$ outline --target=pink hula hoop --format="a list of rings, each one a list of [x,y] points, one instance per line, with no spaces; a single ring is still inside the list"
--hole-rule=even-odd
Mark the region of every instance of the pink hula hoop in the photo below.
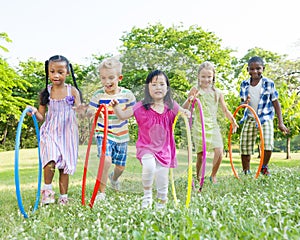
[[[202,107],[200,100],[197,98],[195,98],[192,103],[191,109],[190,126],[192,129],[192,116],[194,109],[196,101],[197,103],[200,115],[200,117],[202,128],[202,153],[203,151],[202,158],[202,166],[201,170],[202,170],[199,190],[201,191],[204,183],[205,172],[206,164],[206,139],[205,134],[204,117]]]

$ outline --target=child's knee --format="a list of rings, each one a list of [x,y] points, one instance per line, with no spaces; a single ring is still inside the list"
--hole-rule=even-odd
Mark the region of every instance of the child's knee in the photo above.
[[[47,169],[53,172],[55,172],[55,162],[54,161],[50,161],[46,166]]]

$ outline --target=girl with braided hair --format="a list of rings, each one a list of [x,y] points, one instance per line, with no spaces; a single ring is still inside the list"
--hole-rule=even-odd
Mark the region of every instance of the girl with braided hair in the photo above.
[[[35,114],[38,121],[43,123],[40,129],[40,152],[43,165],[44,181],[44,185],[42,189],[42,204],[49,204],[55,202],[54,192],[52,188],[52,182],[56,167],[59,172],[59,185],[60,195],[58,203],[64,206],[68,201],[68,196],[69,174],[74,174],[76,167],[78,155],[78,148],[79,142],[78,131],[78,127],[75,110],[81,103],[81,94],[78,88],[72,65],[65,56],[55,55],[45,62],[46,86],[40,94],[40,104],[38,109],[30,105],[31,110],[31,114]],[[75,87],[65,83],[66,77],[71,73]],[[48,83],[50,79],[51,84]]]
[[[233,116],[227,107],[221,90],[215,87],[215,66],[210,62],[207,61],[200,64],[198,71],[198,86],[192,87],[188,95],[188,99],[182,106],[187,109],[196,96],[201,102],[204,117],[205,133],[207,151],[213,151],[214,153],[211,176],[210,174],[210,181],[215,184],[217,181],[216,175],[222,160],[223,154],[223,142],[220,128],[217,119],[218,108],[221,107],[224,114],[233,125],[234,132],[238,126]],[[193,123],[193,138],[197,154],[196,172],[198,181],[200,181],[200,176],[203,154],[202,148],[201,121],[196,108]]]

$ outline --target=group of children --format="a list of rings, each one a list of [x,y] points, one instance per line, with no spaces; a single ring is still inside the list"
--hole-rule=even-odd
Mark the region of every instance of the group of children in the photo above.
[[[163,71],[155,70],[149,73],[145,82],[144,97],[141,101],[137,102],[131,91],[118,85],[122,78],[122,63],[115,58],[109,58],[102,61],[99,67],[99,72],[102,88],[96,91],[93,95],[88,106],[82,104],[81,93],[77,86],[72,66],[64,56],[55,55],[45,62],[46,78],[46,85],[40,96],[40,104],[38,109],[30,105],[31,114],[35,114],[39,122],[43,122],[40,133],[40,144],[44,173],[44,185],[42,189],[42,204],[55,203],[55,198],[52,183],[56,167],[59,172],[59,186],[60,194],[58,203],[64,205],[68,203],[68,189],[69,175],[75,172],[78,155],[78,129],[76,117],[76,112],[92,118],[100,104],[107,104],[109,115],[109,126],[104,167],[99,192],[96,198],[96,202],[105,199],[105,190],[108,178],[116,191],[120,189],[119,178],[125,169],[127,154],[127,145],[129,140],[128,119],[134,115],[138,126],[138,138],[136,144],[136,156],[142,166],[142,183],[144,191],[141,207],[147,208],[152,206],[152,187],[155,179],[157,194],[156,208],[165,208],[168,197],[168,178],[169,168],[177,168],[176,147],[172,127],[177,113],[181,112],[190,117],[189,107],[194,98],[199,98],[202,105],[205,122],[206,143],[207,149],[214,151],[213,164],[210,180],[213,184],[217,183],[216,175],[222,160],[223,146],[220,128],[217,122],[217,112],[220,105],[224,114],[231,122],[235,131],[238,126],[233,116],[227,108],[221,91],[215,87],[215,69],[212,63],[206,61],[200,65],[198,73],[198,85],[190,89],[187,100],[181,107],[172,97],[169,79]],[[250,78],[242,82],[240,93],[241,101],[247,103],[255,109],[263,127],[265,146],[265,156],[262,174],[269,175],[268,165],[273,147],[273,126],[274,108],[278,118],[278,126],[281,131],[288,134],[288,129],[284,126],[277,94],[273,81],[261,76],[265,65],[260,57],[252,57],[248,63],[248,70]],[[254,118],[246,109],[243,119],[244,123],[241,135],[240,148],[244,174],[250,174],[250,157],[253,152],[257,130]],[[197,156],[196,173],[199,181],[202,162],[202,144],[200,120],[196,113],[193,126],[193,137]],[[98,151],[100,156],[102,147],[104,123],[102,118],[98,118],[95,134]],[[65,83],[66,77],[71,73],[73,79],[74,87]],[[110,174],[109,170],[112,164],[116,165]]]

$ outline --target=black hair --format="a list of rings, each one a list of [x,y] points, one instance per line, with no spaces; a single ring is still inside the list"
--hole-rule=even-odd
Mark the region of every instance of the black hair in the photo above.
[[[69,74],[71,71],[71,75],[73,80],[74,85],[79,92],[81,103],[82,101],[82,94],[78,87],[72,64],[71,64],[67,58],[61,55],[56,55],[49,58],[49,59],[45,61],[45,65],[46,83],[46,87],[42,91],[40,94],[40,104],[44,106],[48,104],[49,103],[49,99],[48,84],[49,80],[48,79],[49,72],[48,68],[49,66],[49,62],[66,62],[67,70]]]
[[[167,92],[164,98],[164,103],[166,103],[168,105],[169,109],[173,109],[174,103],[172,99],[171,93],[170,82],[167,76],[163,71],[159,70],[155,70],[151,72],[150,72],[147,77],[146,80],[144,92],[145,96],[143,100],[142,99],[142,103],[146,110],[149,110],[151,106],[154,102],[153,103],[153,99],[150,95],[149,88],[149,83],[151,83],[153,79],[154,78],[159,76],[162,75],[165,77],[167,86],[168,88]]]
[[[248,62],[248,67],[251,63],[256,62],[257,62],[263,66],[264,66],[264,62],[262,58],[257,56],[253,56],[255,57],[250,58]]]

